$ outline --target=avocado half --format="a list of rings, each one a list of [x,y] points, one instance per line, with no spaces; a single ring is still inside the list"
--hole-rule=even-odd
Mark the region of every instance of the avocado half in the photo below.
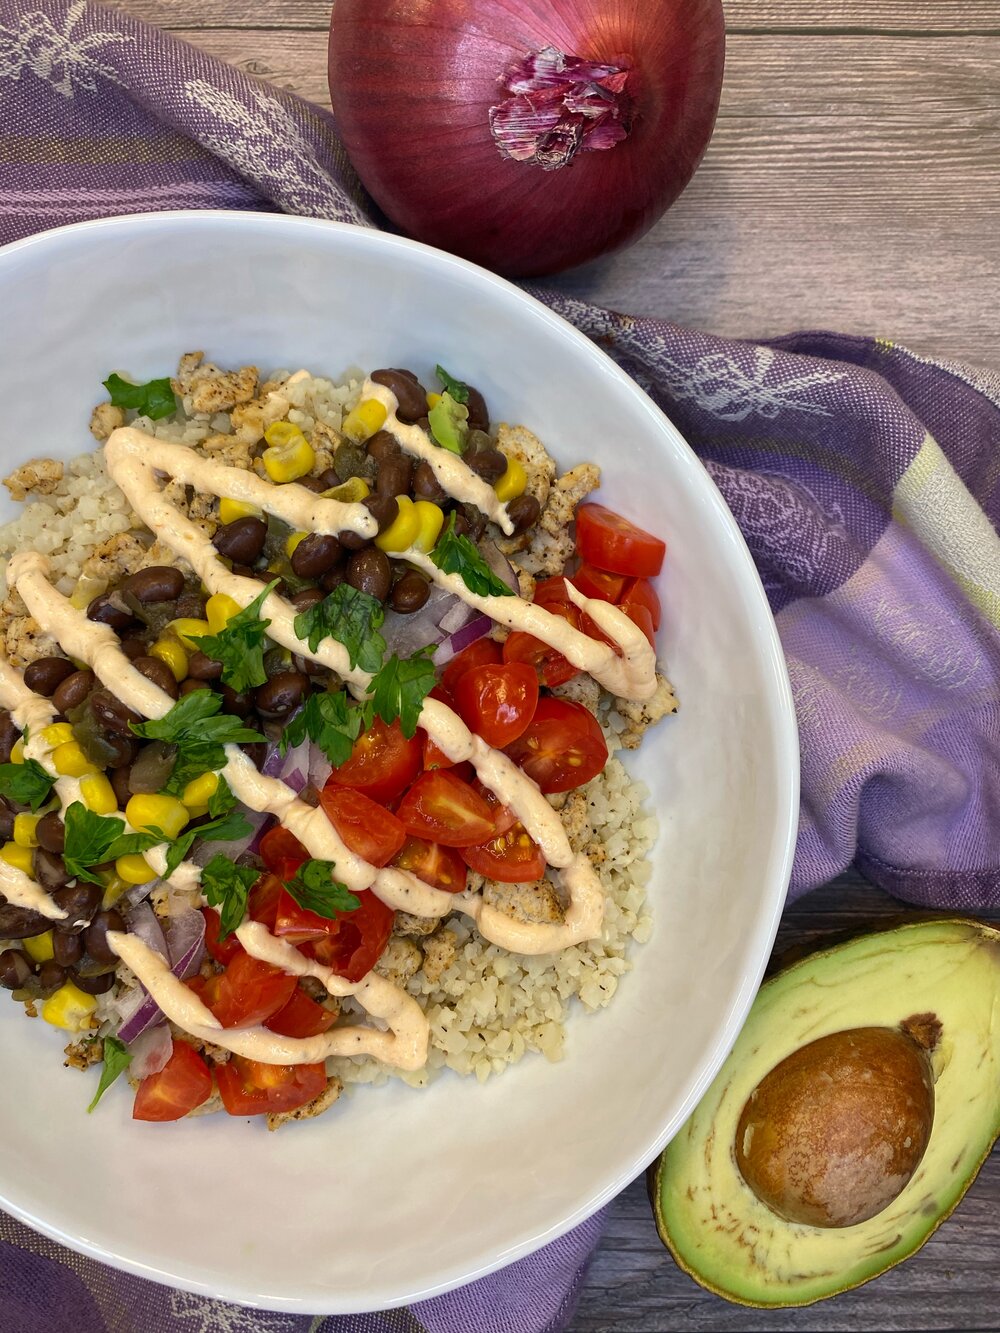
[[[915,1252],[958,1205],[1000,1133],[1000,929],[967,918],[911,922],[854,939],[799,961],[764,983],[729,1058],[687,1123],[650,1170],[650,1194],[659,1234],[679,1265],[706,1288],[731,1301],[760,1308],[808,1305],[869,1281]],[[778,1064],[816,1039],[861,1028],[899,1029],[914,1015],[937,1018],[941,1032],[928,1056],[933,1080],[933,1117],[926,1148],[911,1178],[892,1202],[868,1220],[841,1227],[814,1226],[786,1220],[761,1201],[746,1182],[736,1161],[736,1131],[751,1094]]]

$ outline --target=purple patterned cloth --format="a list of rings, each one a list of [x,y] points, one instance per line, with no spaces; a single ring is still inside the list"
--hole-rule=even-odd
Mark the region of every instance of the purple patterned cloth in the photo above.
[[[657,321],[614,314],[535,288],[536,293],[606,349],[662,406],[702,457],[741,525],[768,592],[784,645],[797,707],[802,749],[802,807],[792,895],[823,883],[855,861],[873,880],[910,903],[962,909],[1000,908],[1000,540],[1000,377],[973,368],[932,363],[883,340],[803,333],[761,345],[718,339]],[[0,0],[0,242],[76,220],[141,210],[210,207],[282,210],[371,226],[374,216],[339,146],[330,114],[234,70],[122,13],[80,0]],[[411,1309],[347,1319],[255,1313],[124,1276],[62,1249],[0,1214],[0,1333],[251,1333],[373,1333],[423,1329],[435,1333],[539,1333],[566,1325],[600,1229],[599,1219],[492,1277]]]

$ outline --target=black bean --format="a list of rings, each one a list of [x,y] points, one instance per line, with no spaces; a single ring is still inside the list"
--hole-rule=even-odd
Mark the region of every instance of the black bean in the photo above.
[[[488,432],[490,423],[488,409],[482,394],[472,386],[468,386],[468,397],[466,401],[466,406],[468,410],[468,428]]]
[[[388,556],[376,546],[370,546],[353,554],[348,562],[346,577],[346,582],[357,589],[383,602],[388,595],[392,584],[392,570]]]
[[[319,479],[323,486],[324,491],[332,489],[341,484],[339,477],[334,468],[330,467],[325,470],[320,475]]]
[[[98,761],[103,768],[114,768],[131,763],[138,753],[139,743],[137,738],[110,732],[105,732],[101,734],[100,755]]]
[[[0,840],[5,841],[12,839],[14,826],[15,811],[10,802],[5,798],[0,798]]]
[[[138,724],[144,720],[107,690],[101,688],[92,691],[88,700],[89,707],[98,723],[108,731],[116,735],[131,739],[134,735],[131,729],[132,724]]]
[[[511,500],[507,506],[507,513],[514,526],[514,533],[521,533],[535,524],[540,516],[540,504],[535,496],[525,493]]]
[[[247,691],[238,692],[227,685],[223,685],[221,690],[224,710],[241,718],[247,717],[253,709],[253,695]]]
[[[395,437],[389,431],[381,430],[367,440],[365,447],[369,456],[379,462],[390,456],[398,456],[402,450]]]
[[[378,534],[382,533],[396,520],[399,510],[398,503],[394,497],[376,494],[366,497],[363,503],[378,523]]]
[[[179,687],[179,696],[184,697],[198,690],[206,689],[210,689],[211,687],[208,681],[189,678],[183,681]]]
[[[479,476],[492,485],[506,472],[508,464],[505,456],[500,450],[493,448],[478,451],[466,460],[470,468]]]
[[[220,555],[240,564],[251,565],[260,555],[263,550],[267,535],[267,524],[262,520],[252,516],[246,516],[218,528],[212,539],[213,543]]]
[[[157,658],[149,656],[141,656],[133,659],[133,666],[146,678],[156,685],[173,699],[177,699],[179,694],[178,685],[173,673],[165,663]]]
[[[309,587],[295,594],[290,600],[293,607],[300,613],[309,609],[324,599],[323,589],[316,587]]]
[[[38,969],[37,976],[39,985],[43,993],[50,993],[56,990],[66,982],[68,975],[67,970],[53,959],[42,962]]]
[[[254,695],[255,707],[262,717],[274,719],[287,717],[304,701],[309,688],[308,676],[296,671],[282,671],[272,676],[262,685],[257,688]]]
[[[467,517],[459,511],[455,509],[453,531],[456,536],[468,536],[471,530],[471,525]]]
[[[4,901],[0,906],[0,939],[20,939],[40,934],[52,927],[52,922],[40,914],[28,908],[21,907]]]
[[[0,711],[0,764],[9,762],[12,749],[21,735],[8,710],[4,709]]]
[[[60,683],[75,671],[75,667],[66,657],[50,656],[37,659],[24,669],[24,682],[32,691],[45,697],[51,697]]]
[[[77,972],[73,979],[78,988],[88,994],[97,995],[107,992],[113,986],[115,979],[115,971],[112,969],[104,972],[85,974]]]
[[[376,481],[376,494],[392,496],[408,495],[412,484],[413,468],[413,460],[407,455],[401,453],[384,459],[379,463]]]
[[[429,584],[427,579],[416,570],[407,570],[392,588],[390,600],[392,609],[404,615],[417,611],[427,602],[429,594]]]
[[[245,743],[240,746],[241,750],[249,757],[259,771],[267,757],[269,747],[266,742],[254,742],[252,743]]]
[[[81,669],[72,673],[58,686],[52,697],[53,703],[60,713],[67,714],[70,710],[79,706],[87,698],[95,684],[96,680],[94,672],[88,669]]]
[[[117,631],[127,628],[134,623],[136,617],[124,601],[120,593],[114,592],[106,592],[94,598],[87,608],[87,617],[95,622],[107,625]]]
[[[417,465],[413,472],[412,485],[414,498],[427,500],[439,504],[445,500],[446,492],[439,482],[429,462],[422,460]]]
[[[360,446],[349,441],[344,441],[338,446],[334,456],[334,468],[341,482],[345,482],[353,477],[359,477],[369,482],[374,479],[377,465],[375,459],[369,457]]]
[[[125,923],[120,913],[114,908],[98,912],[83,934],[83,941],[87,954],[97,963],[114,963],[117,956],[108,945],[107,936],[108,931],[124,931]]]
[[[321,586],[325,594],[328,594],[345,581],[346,573],[346,565],[341,565],[336,567],[323,576],[321,580]]]
[[[188,589],[176,600],[175,615],[179,618],[189,618],[199,620],[204,620],[206,615],[206,599],[197,589]]]
[[[81,935],[64,932],[58,929],[54,929],[52,943],[54,959],[60,965],[67,968],[72,967],[83,955],[84,949]]]
[[[126,657],[133,661],[138,657],[145,656],[148,652],[148,644],[145,636],[136,632],[130,632],[122,637],[120,645],[122,651]]]
[[[199,681],[209,681],[218,679],[222,674],[223,668],[222,663],[197,650],[190,658],[188,662],[188,678]]]
[[[336,536],[318,533],[310,533],[296,546],[291,558],[292,571],[300,578],[309,579],[317,579],[339,562],[342,556],[342,548]]]
[[[183,591],[184,585],[184,574],[178,569],[171,566],[150,566],[134,573],[125,580],[122,586],[123,593],[129,593],[141,604],[176,601]]]
[[[110,781],[120,809],[124,808],[133,793],[129,785],[130,775],[132,764],[124,764],[113,769],[110,774]]]
[[[79,933],[90,923],[100,906],[104,894],[99,886],[89,883],[80,882],[73,886],[57,890],[52,896],[57,906],[67,913],[66,918],[59,921],[59,929],[67,933]],[[47,921],[45,928],[54,924]]]
[[[482,535],[485,530],[487,520],[485,515],[473,503],[463,503],[459,509],[469,524],[467,532],[472,541],[477,541]]]
[[[387,388],[396,396],[398,403],[396,414],[401,421],[414,422],[427,412],[427,404],[425,391],[411,371],[392,368],[375,370],[370,377],[375,382]]]
[[[50,852],[59,855],[64,851],[65,827],[62,820],[54,810],[42,816],[36,826],[35,834],[40,846]]]
[[[0,953],[0,986],[10,990],[17,990],[24,986],[27,980],[33,974],[33,964],[26,954],[19,950],[7,948]]]
[[[297,484],[316,494],[320,494],[325,489],[319,477],[305,476],[298,479]]]
[[[40,846],[33,851],[33,867],[34,877],[45,890],[50,892],[57,889],[65,888],[73,877],[68,871],[61,856]]]

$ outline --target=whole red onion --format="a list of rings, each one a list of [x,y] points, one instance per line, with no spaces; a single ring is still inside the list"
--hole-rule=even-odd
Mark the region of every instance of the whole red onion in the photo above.
[[[400,230],[513,277],[539,276],[569,267],[635,241],[680,194],[698,165],[711,136],[718,107],[724,61],[724,22],[720,0],[335,0],[330,34],[329,73],[333,108],[348,155],[371,196]]]

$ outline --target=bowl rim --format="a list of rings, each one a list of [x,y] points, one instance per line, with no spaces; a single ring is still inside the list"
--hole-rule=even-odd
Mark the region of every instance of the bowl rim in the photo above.
[[[465,273],[478,283],[513,297],[554,336],[570,340],[599,375],[612,375],[650,421],[651,431],[670,436],[678,448],[678,466],[697,477],[706,499],[729,538],[734,562],[742,567],[744,592],[761,653],[762,679],[766,682],[779,788],[766,888],[749,934],[747,956],[753,959],[714,1040],[701,1058],[698,1075],[688,1081],[687,1092],[653,1141],[636,1145],[621,1172],[580,1201],[575,1209],[552,1226],[522,1235],[499,1255],[472,1261],[421,1286],[371,1300],[281,1297],[249,1298],[242,1283],[200,1280],[193,1274],[175,1274],[105,1248],[100,1242],[67,1234],[57,1226],[4,1196],[0,1180],[0,1205],[21,1222],[59,1244],[135,1276],[204,1296],[258,1309],[320,1315],[351,1314],[398,1307],[439,1296],[499,1270],[553,1242],[587,1220],[641,1174],[680,1129],[714,1079],[739,1035],[760,986],[785,902],[797,837],[800,774],[798,735],[792,691],[775,621],[753,559],[732,513],[707,470],[672,421],[631,376],[582,331],[522,287],[479,266],[421,242],[355,224],[289,214],[221,209],[176,209],[117,215],[61,225],[0,245],[0,286],[6,265],[32,249],[54,247],[95,232],[143,230],[169,223],[181,228],[232,228],[237,231],[269,233],[324,232],[333,236],[348,234],[359,243],[410,253]]]

